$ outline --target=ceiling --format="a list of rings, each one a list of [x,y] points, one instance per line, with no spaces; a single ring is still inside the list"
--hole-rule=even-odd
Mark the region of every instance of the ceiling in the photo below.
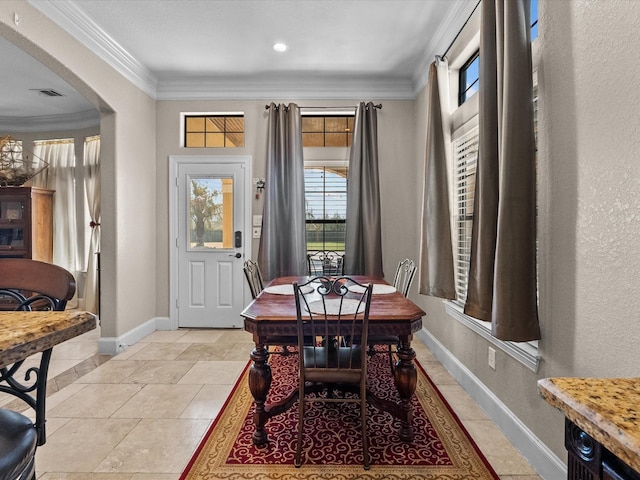
[[[413,99],[426,82],[427,67],[436,54],[443,54],[476,5],[476,0],[107,0],[27,0],[34,6],[112,65],[155,99],[267,99],[275,101],[299,98],[310,99]],[[68,116],[80,118],[93,107],[58,76],[0,36],[0,57],[13,68],[4,71],[1,80],[0,119],[23,119],[26,126],[29,119]],[[285,42],[289,48],[282,54],[271,49],[275,42]],[[53,89],[64,96],[53,98],[38,92],[42,89]]]

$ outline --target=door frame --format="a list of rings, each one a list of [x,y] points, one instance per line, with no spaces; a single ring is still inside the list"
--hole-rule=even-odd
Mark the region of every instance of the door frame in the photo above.
[[[248,155],[169,155],[169,162],[169,247],[169,311],[170,315],[169,324],[171,330],[179,329],[178,318],[177,298],[178,292],[177,283],[178,267],[177,242],[179,229],[178,220],[178,167],[183,164],[240,164],[245,170],[244,188],[246,201],[245,202],[243,229],[242,235],[244,239],[241,251],[244,259],[251,258],[252,247],[251,222],[252,203],[251,199],[252,157]],[[246,298],[245,285],[243,281],[243,298]]]

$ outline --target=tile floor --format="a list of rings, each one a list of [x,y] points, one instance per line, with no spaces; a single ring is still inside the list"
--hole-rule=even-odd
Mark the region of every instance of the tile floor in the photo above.
[[[49,375],[50,392],[47,419],[47,443],[37,451],[36,465],[38,480],[178,480],[182,471],[208,427],[219,411],[246,363],[253,344],[250,335],[242,330],[182,330],[175,331],[157,331],[115,357],[97,355],[98,330],[90,332],[54,348]],[[540,480],[535,471],[456,382],[421,342],[417,339],[414,345],[418,359],[441,390],[502,480]],[[9,403],[6,398],[0,397],[0,405]]]

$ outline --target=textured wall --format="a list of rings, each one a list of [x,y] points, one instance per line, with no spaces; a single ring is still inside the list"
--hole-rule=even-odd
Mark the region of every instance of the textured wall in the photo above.
[[[436,299],[418,298],[427,312],[426,327],[558,456],[564,460],[562,415],[539,398],[536,388],[537,379],[550,376],[640,376],[640,315],[636,304],[640,294],[640,163],[637,152],[640,145],[640,64],[635,53],[640,49],[640,2],[633,0],[602,0],[576,1],[540,0],[539,70],[539,271],[541,338],[539,345],[543,358],[538,375],[523,368],[513,360],[498,351],[496,372],[487,368],[487,343],[450,318]],[[417,103],[418,115],[426,111],[424,91]],[[418,136],[418,146],[425,141]]]
[[[563,3],[547,2],[548,11],[544,19],[549,25],[542,40],[541,132],[546,168],[542,178],[548,231],[545,238],[545,277],[549,280],[545,293],[549,299],[545,313],[551,339],[543,344],[551,373],[555,375],[598,376],[637,376],[640,369],[640,353],[636,347],[640,336],[640,316],[636,307],[640,286],[640,248],[637,241],[640,230],[640,201],[638,197],[640,170],[637,153],[640,140],[639,91],[635,86],[640,79],[640,64],[631,53],[640,47],[640,2],[629,0]],[[603,358],[595,360],[595,352],[600,352]]]

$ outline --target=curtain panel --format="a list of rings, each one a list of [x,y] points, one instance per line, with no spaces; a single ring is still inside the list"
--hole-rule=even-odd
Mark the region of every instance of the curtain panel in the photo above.
[[[427,295],[448,299],[456,299],[451,236],[447,166],[447,145],[450,145],[450,128],[448,112],[441,105],[447,105],[448,97],[447,77],[448,67],[446,60],[440,60],[438,67],[434,61],[429,67],[429,109],[427,124],[424,189],[423,194],[420,270],[420,293]]]
[[[99,313],[98,255],[100,249],[101,190],[100,183],[100,136],[95,136],[86,138],[84,144],[84,151],[85,173],[84,178],[87,203],[90,220],[91,233],[87,261],[87,273],[84,291],[85,310],[95,313]]]
[[[300,109],[294,102],[288,105],[271,103],[268,110],[268,126],[266,156],[266,172],[262,232],[259,248],[258,261],[262,274],[267,281],[280,276],[307,275],[304,179],[304,162],[303,158]]]
[[[345,261],[345,274],[383,277],[380,204],[378,158],[377,121],[377,110],[373,103],[361,102],[356,109],[353,138],[350,151],[347,199]]]
[[[468,289],[465,313],[481,320],[492,321],[492,334],[500,340],[527,341],[540,339],[537,306],[536,240],[536,174],[533,117],[530,24],[530,0],[483,0],[481,21],[479,143]]]
[[[32,182],[34,186],[55,190],[53,206],[53,232],[54,236],[53,249],[53,263],[67,269],[77,278],[80,263],[78,258],[75,183],[75,148],[74,139],[64,140],[36,141],[34,147],[34,154],[47,162],[50,166],[33,178]]]

